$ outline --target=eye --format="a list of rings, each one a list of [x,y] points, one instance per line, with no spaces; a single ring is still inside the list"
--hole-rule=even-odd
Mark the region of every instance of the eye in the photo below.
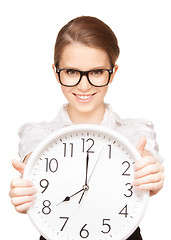
[[[66,74],[70,75],[74,75],[78,74],[78,71],[73,69],[67,69],[66,72]]]
[[[100,69],[98,69],[91,71],[91,74],[94,75],[100,75],[104,73],[104,70]]]

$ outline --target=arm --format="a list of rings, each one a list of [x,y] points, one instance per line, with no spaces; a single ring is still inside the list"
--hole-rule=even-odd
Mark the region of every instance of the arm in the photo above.
[[[137,145],[137,149],[141,155],[143,159],[135,163],[135,172],[133,184],[136,189],[139,190],[145,190],[150,191],[150,196],[152,196],[156,194],[162,189],[164,181],[164,168],[161,164],[159,160],[155,157],[148,151],[145,149],[146,143],[146,138],[142,137],[139,141]]]
[[[21,178],[15,179],[12,180],[10,186],[10,190],[9,194],[11,198],[11,201],[15,208],[17,212],[22,213],[26,213],[26,212],[34,202],[35,195],[34,197],[34,195],[37,191],[33,185],[34,184],[30,181],[22,178],[22,175]],[[26,163],[27,163],[31,153],[27,155],[22,163],[16,160],[12,160],[12,164],[15,169],[23,175]]]

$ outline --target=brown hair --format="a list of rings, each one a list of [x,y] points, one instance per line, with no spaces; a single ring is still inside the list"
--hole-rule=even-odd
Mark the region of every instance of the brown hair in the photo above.
[[[97,18],[88,16],[82,16],[74,19],[67,23],[59,32],[56,41],[55,45],[54,58],[54,62],[56,66],[58,66],[62,53],[63,50],[65,46],[73,42],[78,42],[86,45],[90,47],[93,47],[102,49],[106,51],[109,57],[110,63],[111,61],[111,66],[113,67],[119,55],[120,50],[118,46],[118,42],[116,37],[114,33],[109,26]]]

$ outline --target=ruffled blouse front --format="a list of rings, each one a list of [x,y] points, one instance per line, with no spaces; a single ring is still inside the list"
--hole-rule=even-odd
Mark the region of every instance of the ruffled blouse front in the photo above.
[[[156,136],[152,122],[142,118],[138,118],[134,119],[130,118],[122,119],[115,113],[113,112],[111,107],[109,104],[105,104],[106,109],[101,125],[113,129],[123,135],[124,135],[135,147],[140,137],[145,136],[147,140],[146,148],[152,155],[156,157],[162,162],[162,158],[159,153],[158,145],[156,141]],[[49,122],[33,123],[29,122],[20,127],[19,132],[20,139],[19,146],[19,155],[22,161],[25,156],[31,152],[33,152],[40,142],[44,140],[48,136],[55,131],[64,127],[69,126],[73,124],[67,112],[68,104],[64,104],[61,108],[57,116],[53,121]]]

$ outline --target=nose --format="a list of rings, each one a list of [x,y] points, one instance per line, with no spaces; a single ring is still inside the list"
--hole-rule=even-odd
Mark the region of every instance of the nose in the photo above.
[[[91,88],[91,85],[88,80],[86,75],[83,75],[81,79],[81,80],[77,86],[77,88],[81,91],[85,92]]]

